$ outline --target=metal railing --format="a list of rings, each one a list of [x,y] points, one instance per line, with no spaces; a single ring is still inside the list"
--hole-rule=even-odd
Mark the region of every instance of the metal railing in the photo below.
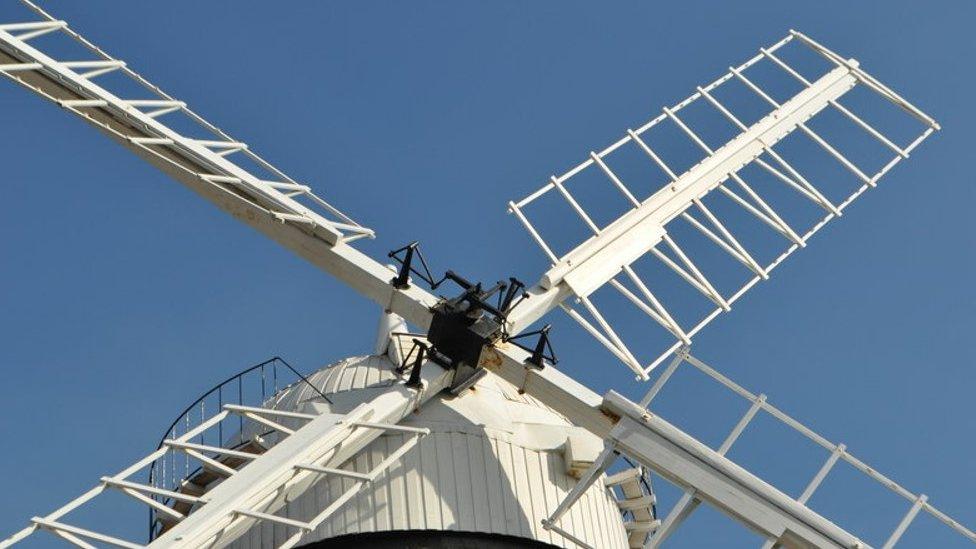
[[[893,548],[921,510],[926,512],[972,542],[976,542],[976,533],[933,506],[926,495],[913,493],[849,453],[845,444],[831,442],[768,402],[765,394],[754,394],[690,354],[688,347],[681,347],[641,402],[641,406],[647,409],[681,364],[687,363],[751,403],[750,407],[727,436],[718,451],[724,455],[761,410],[765,412],[829,452],[827,459],[796,500],[805,505],[837,463],[841,460],[909,502],[909,508],[896,527],[882,545],[884,549]],[[655,537],[655,543],[659,543],[670,534],[690,512],[688,507],[693,508],[694,493],[689,497],[682,498],[665,519]],[[763,545],[764,549],[773,547],[773,541],[768,541]]]
[[[266,406],[269,400],[281,391],[298,383],[305,383],[327,402],[331,402],[328,397],[281,357],[276,356],[245,369],[211,388],[185,408],[167,428],[160,439],[157,449],[163,448],[165,440],[177,438],[197,428],[221,412],[225,404],[234,404],[244,406]],[[152,463],[149,469],[148,485],[166,490],[178,491],[185,480],[192,478],[201,470],[200,466],[185,453],[168,453]],[[194,439],[196,443],[233,449],[244,446],[251,441],[245,438],[245,421],[243,415],[230,415],[217,423],[213,428],[202,432]],[[157,514],[155,509],[150,508],[149,519],[149,540],[154,539],[158,532]],[[169,498],[157,496],[156,500],[165,505],[172,503]],[[262,437],[268,433],[258,433]]]

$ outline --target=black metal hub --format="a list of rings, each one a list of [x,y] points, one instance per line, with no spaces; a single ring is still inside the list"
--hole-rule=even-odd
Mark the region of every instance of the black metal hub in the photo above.
[[[448,301],[444,301],[432,308],[433,316],[427,339],[437,351],[451,360],[453,364],[464,363],[471,365],[477,365],[483,348],[496,340],[500,334],[501,327],[491,319],[481,318],[472,318],[466,311],[458,310]]]
[[[448,359],[450,367],[456,370],[451,389],[457,392],[471,385],[478,379],[473,376],[485,375],[477,368],[483,348],[492,344],[504,336],[505,312],[486,301],[496,293],[503,291],[508,286],[500,283],[488,291],[483,290],[480,283],[472,283],[449,270],[444,278],[454,282],[463,289],[463,293],[457,297],[443,300],[431,309],[433,316],[427,337],[435,352]]]
[[[390,284],[400,289],[409,287],[411,274],[417,276],[434,289],[446,281],[451,281],[463,290],[459,296],[449,299],[443,299],[430,309],[433,316],[426,338],[429,345],[414,339],[415,348],[419,349],[408,384],[414,387],[420,387],[420,365],[424,362],[424,357],[456,371],[451,391],[458,393],[473,384],[485,372],[478,366],[483,349],[501,340],[508,341],[532,353],[528,363],[538,368],[544,367],[544,361],[556,362],[548,337],[549,325],[537,331],[510,338],[506,331],[507,313],[528,297],[524,284],[515,278],[509,278],[508,282],[499,281],[492,288],[484,289],[481,283],[474,283],[449,270],[442,279],[435,281],[416,241],[404,247],[389,253],[389,257],[400,264],[399,272]],[[516,340],[539,335],[538,342],[530,348],[520,344]],[[415,258],[419,259],[422,270],[416,268],[413,263]],[[408,367],[406,363],[400,366],[402,372]]]

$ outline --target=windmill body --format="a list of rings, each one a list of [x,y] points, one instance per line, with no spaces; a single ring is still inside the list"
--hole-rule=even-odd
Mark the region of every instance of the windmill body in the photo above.
[[[399,424],[429,430],[411,451],[355,496],[348,505],[303,538],[303,545],[330,547],[328,539],[338,546],[403,547],[410,543],[435,543],[446,531],[450,543],[480,547],[521,547],[529,540],[537,540],[541,546],[573,546],[560,535],[543,529],[541,522],[603,449],[601,439],[576,427],[528,395],[491,374],[457,398],[446,394],[435,398]],[[334,402],[326,403],[304,384],[296,384],[274,397],[269,407],[291,411],[347,413],[373,393],[396,381],[395,364],[387,355],[348,358],[307,377]],[[614,493],[602,483],[595,484],[583,495],[580,508],[561,523],[567,533],[595,547],[629,548],[628,534]],[[333,501],[349,487],[354,479],[324,478],[278,512],[279,516],[307,522],[319,509],[319,502]],[[402,445],[407,434],[389,433],[376,439],[343,468],[365,474]],[[288,529],[270,522],[258,522],[229,546],[243,548],[266,547],[285,541]],[[251,424],[245,439],[268,432],[267,427]],[[651,504],[639,497],[634,499],[648,514]],[[263,438],[266,444],[274,444],[272,434]]]
[[[534,285],[515,280],[483,285],[452,271],[435,278],[416,242],[389,253],[392,268],[358,251],[353,243],[374,233],[236,140],[27,0],[35,20],[0,25],[0,73],[62,107],[221,208],[381,305],[384,313],[374,354],[347,359],[306,376],[286,367],[298,379],[285,387],[266,393],[265,364],[260,365],[261,399],[247,402],[239,375],[204,395],[171,425],[157,449],[0,543],[0,548],[31,539],[42,530],[78,547],[335,547],[339,546],[640,547],[661,545],[701,503],[710,505],[763,537],[766,547],[865,547],[869,544],[806,504],[837,462],[846,462],[907,500],[907,512],[882,546],[893,547],[920,512],[928,513],[973,542],[976,534],[853,456],[691,355],[692,338],[768,276],[939,129],[929,116],[849,60],[796,30],[671,107],[520,200],[508,207],[552,264]],[[725,454],[758,413],[770,414],[828,451],[826,461],[801,494],[788,494],[731,461]],[[682,364],[690,364],[749,401],[748,410],[719,448],[709,447],[653,412],[653,399]],[[559,308],[643,382],[656,376],[643,401],[633,402],[613,390],[601,396],[556,369],[549,326],[533,328]],[[107,492],[120,492],[151,512],[147,546],[71,522],[72,514]],[[878,167],[864,168],[824,137],[819,123],[824,112],[837,114],[887,154]],[[810,176],[783,148],[798,135],[805,138],[828,160],[845,168],[853,182],[842,194]],[[912,135],[893,138],[843,104],[853,89],[864,89],[915,124]],[[533,207],[546,200],[558,200],[584,229],[584,237],[558,243],[538,229]],[[667,123],[696,146],[701,156],[679,168],[655,150],[654,134]],[[751,169],[790,192],[818,214],[813,222],[801,227],[762,190]],[[595,173],[619,205],[609,221],[597,219],[592,206],[577,198],[578,180]],[[624,150],[634,151],[665,178],[655,192],[629,182],[616,168]],[[687,121],[686,111],[704,106],[735,130],[735,138],[716,144]],[[59,60],[36,43],[44,35],[62,36],[89,51],[91,60]],[[685,493],[666,516],[658,517],[649,474],[677,485]],[[609,292],[627,302],[663,339],[631,322],[615,321],[601,301]],[[792,81],[792,91],[768,90],[749,73],[759,63],[775,66]],[[786,60],[789,46],[811,52],[826,68],[808,77]],[[747,116],[723,95],[734,83],[765,107]],[[743,215],[776,238],[776,246],[758,247],[732,216]],[[99,83],[99,76],[120,73],[146,95],[132,98]],[[696,319],[679,309],[681,288],[704,302]],[[648,271],[650,262],[680,284],[666,285]],[[614,465],[620,455],[632,460],[630,468]],[[237,383],[238,399],[228,398],[229,383]],[[682,231],[697,235],[697,248],[689,244]],[[712,263],[716,250],[731,266]]]

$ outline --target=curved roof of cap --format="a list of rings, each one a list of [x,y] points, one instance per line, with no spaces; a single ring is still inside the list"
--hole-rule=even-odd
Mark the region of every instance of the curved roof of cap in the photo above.
[[[491,432],[493,436],[502,436],[538,449],[553,449],[565,442],[568,430],[577,430],[562,416],[534,398],[520,393],[518,389],[495,375],[489,373],[469,390],[456,397],[445,392],[441,397],[432,399],[414,414],[407,417],[402,423],[428,427],[438,431],[467,432]],[[307,376],[308,381],[333,401],[330,405],[307,383],[299,381],[283,389],[267,403],[278,409],[300,411],[345,413],[401,379],[394,371],[395,366],[386,355],[369,355],[348,358],[325,367]]]

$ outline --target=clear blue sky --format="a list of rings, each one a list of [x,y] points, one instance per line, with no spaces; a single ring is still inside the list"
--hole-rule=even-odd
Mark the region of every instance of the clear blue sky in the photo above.
[[[972,148],[973,4],[899,2],[603,2],[368,2],[178,2],[44,2],[45,7],[113,54],[377,231],[380,237],[362,247],[377,256],[412,239],[421,239],[433,265],[491,281],[512,273],[532,281],[545,266],[504,206],[639,123],[796,27],[850,57],[941,121],[945,127],[888,178],[697,340],[695,353],[826,435],[970,526],[976,525],[972,388],[976,261],[974,257]],[[0,220],[1,437],[0,534],[6,535],[148,452],[177,411],[215,382],[276,353],[306,371],[369,349],[378,312],[369,302],[222,213],[66,113],[5,81],[0,86],[3,215]],[[825,456],[809,447],[763,443],[762,428],[783,439],[770,422],[757,424],[734,455],[796,493]],[[874,544],[898,522],[906,504],[839,476],[823,509],[854,518],[843,523]],[[672,420],[715,444],[742,411],[724,394],[672,386]],[[554,334],[565,370],[602,390],[622,377],[609,354]],[[752,541],[712,512],[700,512],[685,525],[681,546],[751,546]],[[924,547],[927,534],[947,531],[922,518],[905,538],[906,546]],[[142,514],[117,529],[141,540],[145,522]],[[961,538],[944,536],[938,546],[962,545]],[[101,523],[121,522],[118,516],[103,514]],[[662,487],[665,504],[676,495]]]

